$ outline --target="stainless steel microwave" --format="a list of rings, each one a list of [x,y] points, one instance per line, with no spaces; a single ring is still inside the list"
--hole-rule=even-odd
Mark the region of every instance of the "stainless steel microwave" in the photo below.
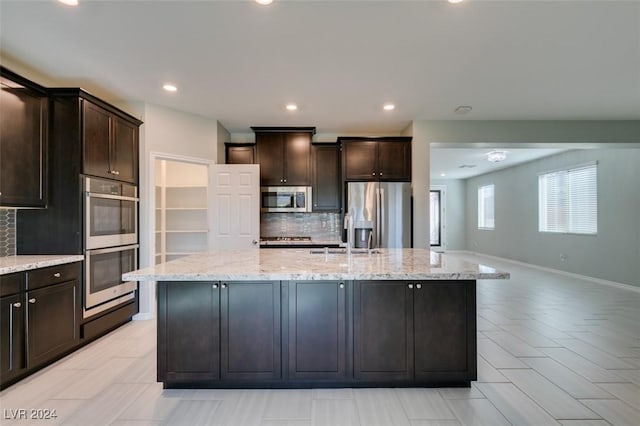
[[[288,186],[280,187],[261,187],[261,212],[312,212],[312,188],[307,186],[301,187]]]

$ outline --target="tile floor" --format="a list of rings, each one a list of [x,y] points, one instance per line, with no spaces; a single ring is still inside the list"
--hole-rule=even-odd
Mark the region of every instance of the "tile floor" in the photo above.
[[[483,259],[513,274],[509,281],[478,281],[478,380],[468,389],[346,389],[282,390],[164,390],[155,380],[155,321],[136,321],[126,325],[40,372],[0,393],[0,424],[27,425],[30,421],[10,419],[12,411],[20,408],[57,410],[55,421],[32,420],[32,424],[101,425],[135,425],[320,426],[359,425],[363,426],[508,425],[640,425],[640,293],[597,284],[498,261]]]

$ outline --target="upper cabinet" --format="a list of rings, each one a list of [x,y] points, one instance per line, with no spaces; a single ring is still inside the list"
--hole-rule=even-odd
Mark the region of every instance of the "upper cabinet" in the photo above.
[[[0,89],[0,206],[13,207],[45,207],[47,203],[47,167],[48,99],[46,89],[0,66]]]
[[[257,162],[260,166],[261,186],[311,186],[311,172],[310,168],[311,158],[311,143],[312,137],[316,129],[312,127],[302,128],[282,128],[252,127],[256,135],[256,150]]]
[[[226,164],[255,164],[255,144],[245,144],[225,143],[225,148]]]
[[[127,120],[83,98],[83,124],[82,131],[84,148],[83,153],[83,172],[89,175],[120,180],[132,183],[137,183],[138,177],[138,124]]]
[[[312,144],[312,184],[313,212],[341,212],[341,176],[340,145],[331,143],[333,144]]]
[[[342,146],[343,168],[344,180],[349,181],[411,181],[411,137],[383,137],[373,138],[351,137],[342,137],[338,139]]]

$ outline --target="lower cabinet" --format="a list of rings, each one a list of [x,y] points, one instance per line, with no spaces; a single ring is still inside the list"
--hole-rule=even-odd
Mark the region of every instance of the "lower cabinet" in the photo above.
[[[314,380],[338,380],[343,381],[347,378],[346,367],[346,283],[342,281],[293,281],[289,283],[288,332],[288,375],[289,379]]]
[[[27,305],[28,367],[35,367],[48,361],[60,354],[72,348],[78,342],[79,328],[77,314],[79,307],[78,302],[79,282],[75,280],[31,291],[26,292]]]
[[[0,384],[3,388],[42,367],[74,349],[80,344],[79,335],[79,322],[81,315],[80,277],[82,264],[78,262],[31,270],[24,272],[0,276],[0,341]]]
[[[356,281],[354,289],[354,378],[359,380],[393,382],[405,381],[437,383],[468,382],[476,379],[476,334],[475,281],[428,281],[424,282]]]
[[[158,282],[158,379],[167,387],[309,387],[469,385],[476,373],[475,281],[316,281]]]
[[[18,294],[0,298],[0,376],[3,382],[9,381],[23,372],[26,368],[25,359],[25,321],[23,313],[24,311],[24,294]]]
[[[158,381],[181,382],[198,381],[242,381],[279,380],[281,376],[281,363],[280,282],[254,282],[213,283],[209,282],[159,282],[158,291]]]

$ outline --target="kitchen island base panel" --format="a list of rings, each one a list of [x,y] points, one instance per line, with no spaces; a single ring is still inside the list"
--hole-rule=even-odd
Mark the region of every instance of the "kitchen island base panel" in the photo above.
[[[166,388],[265,388],[424,387],[469,387],[471,381],[476,380],[476,280],[370,281],[158,281],[158,380]]]

